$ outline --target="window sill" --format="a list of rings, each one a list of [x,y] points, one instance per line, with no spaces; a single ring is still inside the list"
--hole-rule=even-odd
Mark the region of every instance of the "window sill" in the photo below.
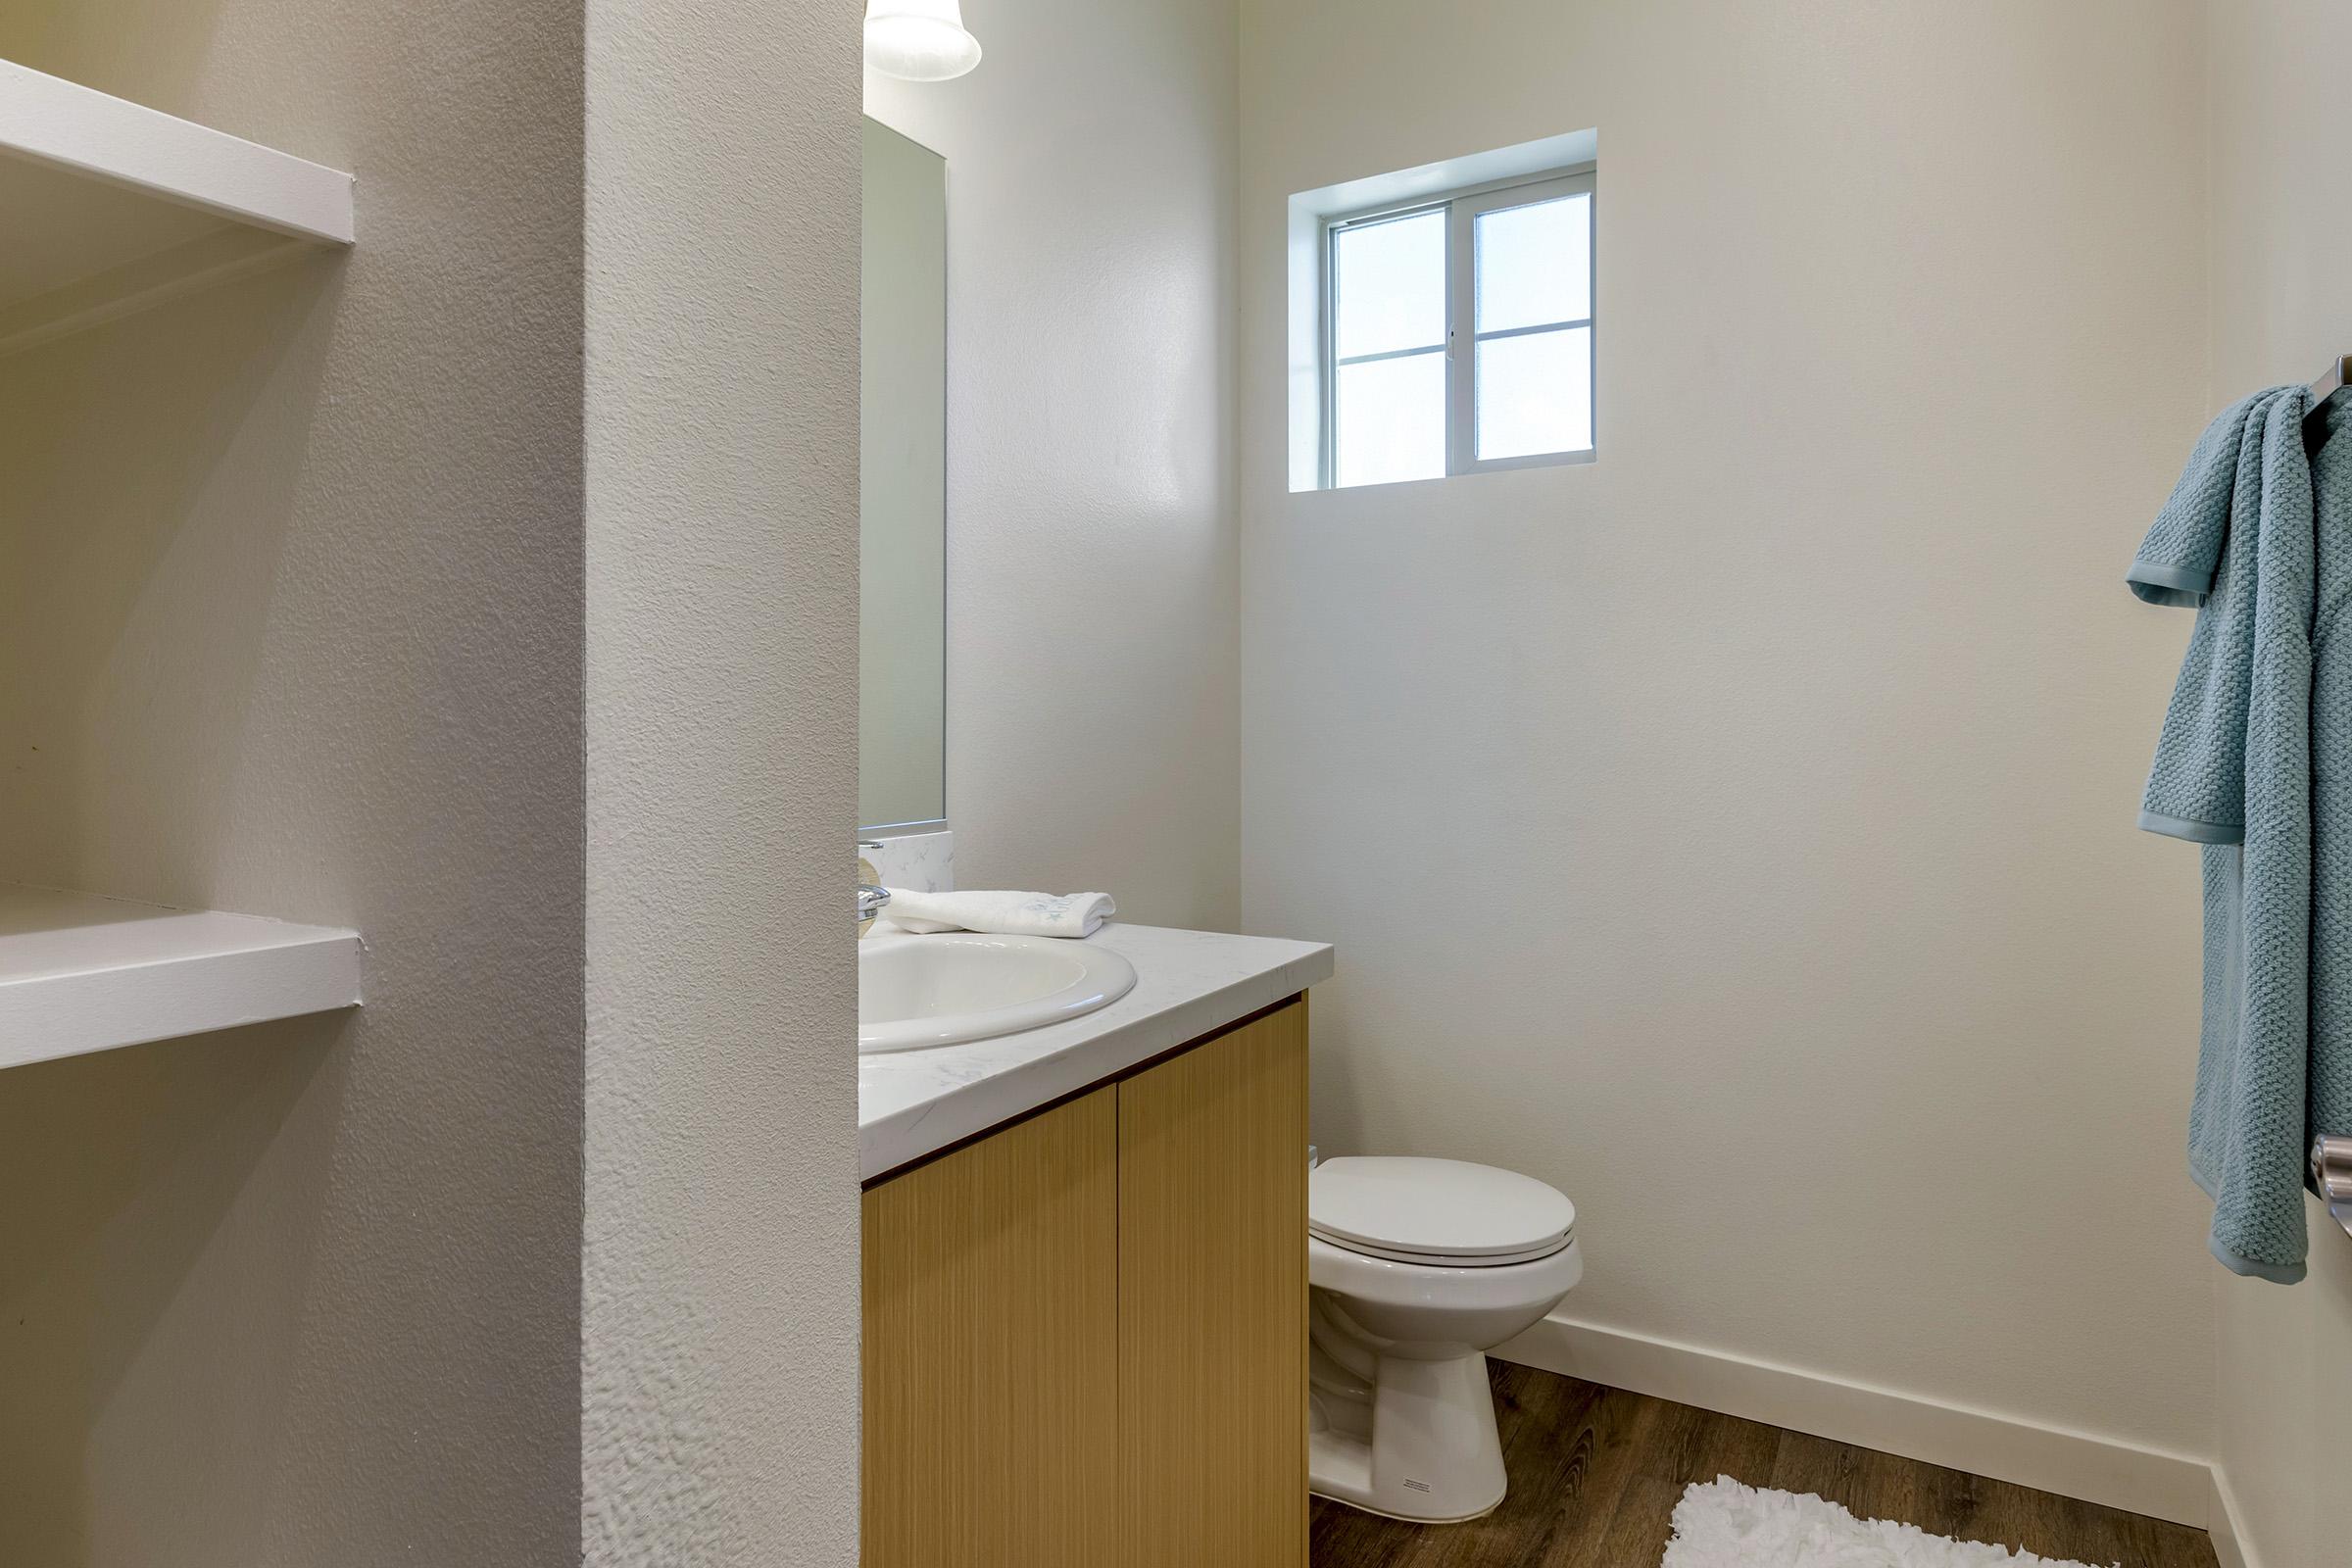
[[[1536,468],[1591,466],[1596,463],[1597,449],[1586,449],[1581,451],[1531,455],[1517,458],[1491,460],[1471,468],[1445,474],[1346,485],[1314,484],[1292,486],[1291,494],[1334,494],[1384,490],[1412,485],[1430,485],[1490,474]]]

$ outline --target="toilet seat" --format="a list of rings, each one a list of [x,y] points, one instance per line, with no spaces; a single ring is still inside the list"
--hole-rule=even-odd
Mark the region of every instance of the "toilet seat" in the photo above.
[[[1372,1259],[1427,1267],[1449,1268],[1489,1268],[1509,1266],[1539,1261],[1555,1255],[1574,1242],[1572,1236],[1540,1248],[1490,1255],[1432,1254],[1327,1236],[1310,1228],[1311,1237],[1344,1251]]]
[[[1327,1245],[1364,1256],[1430,1267],[1488,1268],[1523,1264],[1552,1256],[1574,1244],[1574,1203],[1548,1185],[1512,1171],[1457,1160],[1390,1156],[1351,1156],[1325,1160],[1309,1176],[1309,1234]]]

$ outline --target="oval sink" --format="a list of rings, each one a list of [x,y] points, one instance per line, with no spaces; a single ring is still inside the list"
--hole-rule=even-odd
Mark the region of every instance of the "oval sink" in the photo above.
[[[1123,997],[1135,985],[1135,969],[1122,956],[1090,943],[1039,937],[951,933],[870,939],[860,944],[858,969],[858,1042],[860,1054],[898,1051],[994,1038],[1084,1015]]]

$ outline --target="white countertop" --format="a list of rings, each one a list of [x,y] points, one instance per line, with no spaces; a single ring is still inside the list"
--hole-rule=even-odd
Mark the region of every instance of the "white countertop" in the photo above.
[[[979,1042],[860,1056],[859,1068],[859,1149],[862,1180],[874,1178],[1095,1084],[1317,984],[1334,973],[1333,948],[1324,944],[1113,923],[1087,941],[1126,956],[1137,971],[1136,986],[1116,1003],[1071,1021]]]

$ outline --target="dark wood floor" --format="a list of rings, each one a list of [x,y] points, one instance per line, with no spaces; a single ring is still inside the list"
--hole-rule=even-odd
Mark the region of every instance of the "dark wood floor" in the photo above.
[[[1312,1504],[1311,1560],[1318,1568],[1659,1568],[1674,1507],[1688,1484],[1727,1475],[1749,1485],[1823,1495],[1864,1517],[1898,1519],[1938,1535],[2027,1547],[2044,1556],[2128,1568],[2215,1568],[2216,1558],[2204,1532],[1497,1361],[1490,1364],[1511,1491],[1496,1513],[1466,1525],[1423,1527],[1384,1520],[1317,1497]]]

